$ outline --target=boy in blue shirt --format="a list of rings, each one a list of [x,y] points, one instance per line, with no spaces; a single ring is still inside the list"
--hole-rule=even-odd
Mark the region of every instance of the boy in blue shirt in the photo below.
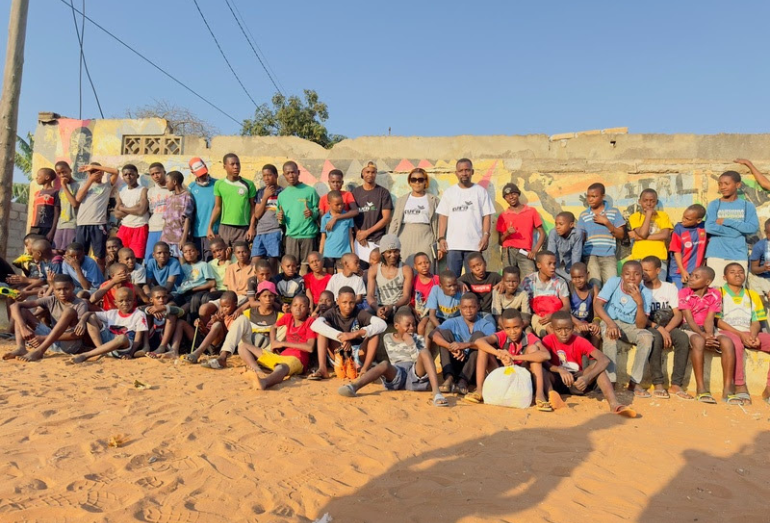
[[[323,258],[324,267],[329,274],[333,274],[338,261],[344,254],[354,252],[353,219],[339,219],[344,210],[344,203],[342,194],[337,190],[328,192],[327,199],[329,210],[321,219],[321,237],[319,251]],[[337,218],[331,230],[327,230],[326,226],[333,217]]]
[[[641,263],[637,261],[628,261],[623,265],[621,276],[612,278],[605,284],[595,301],[596,313],[602,321],[601,326],[603,343],[602,352],[607,355],[611,362],[607,369],[611,382],[616,383],[617,340],[636,345],[637,349],[632,368],[629,388],[638,398],[650,398],[651,394],[639,386],[643,378],[644,368],[652,349],[653,335],[646,329],[652,301],[652,295],[649,289],[642,285],[642,277],[643,273]]]
[[[750,266],[750,271],[748,277],[749,287],[759,293],[770,298],[770,251],[768,250],[770,234],[770,219],[767,219],[764,225],[765,238],[756,243],[752,248],[751,254],[749,258]]]
[[[756,208],[751,202],[738,198],[738,191],[741,186],[741,175],[734,171],[726,171],[719,178],[718,185],[722,198],[713,201],[708,205],[705,229],[709,235],[709,239],[706,251],[707,265],[715,271],[716,277],[713,286],[720,287],[725,284],[724,275],[724,270],[727,265],[734,262],[740,264],[747,272],[748,249],[746,239],[757,231],[759,226]]]
[[[583,260],[588,268],[588,272],[592,277],[591,284],[600,287],[607,282],[610,278],[617,277],[616,240],[623,238],[625,221],[617,208],[611,207],[605,199],[605,186],[600,183],[594,183],[587,188],[586,199],[589,208],[580,213],[577,226],[578,231],[585,235],[583,246]]]
[[[439,278],[439,285],[432,288],[428,296],[426,303],[426,309],[428,309],[428,316],[421,321],[421,329],[427,328],[428,323],[432,324],[434,329],[439,327],[446,320],[460,315],[460,301],[462,294],[459,290],[457,276],[450,270],[445,270],[440,273]],[[423,321],[426,325],[422,326]]]
[[[180,263],[177,259],[171,257],[169,245],[162,241],[156,243],[153,249],[152,258],[146,262],[146,283],[144,287],[145,293],[149,296],[151,288],[157,285],[165,287],[169,291],[176,291],[182,281],[183,275]]]
[[[103,274],[96,262],[91,258],[85,255],[85,251],[84,247],[81,243],[73,242],[66,249],[61,267],[61,273],[68,275],[72,278],[75,284],[75,291],[78,297],[87,297],[89,296],[79,294],[83,291],[89,291],[97,289],[104,281]]]
[[[194,242],[188,242],[183,245],[182,252],[185,263],[181,266],[182,274],[181,282],[172,296],[173,301],[182,308],[185,313],[190,313],[193,320],[198,316],[198,310],[202,304],[204,297],[210,292],[216,290],[216,281],[209,264],[199,259],[199,252]]]
[[[212,257],[207,235],[210,217],[213,211],[215,202],[214,184],[210,176],[206,165],[200,157],[194,157],[188,163],[195,180],[189,184],[188,189],[193,198],[195,205],[195,215],[192,227],[191,235],[196,247],[201,254],[201,259],[207,263]],[[218,231],[219,221],[217,219],[211,229],[215,235]]]

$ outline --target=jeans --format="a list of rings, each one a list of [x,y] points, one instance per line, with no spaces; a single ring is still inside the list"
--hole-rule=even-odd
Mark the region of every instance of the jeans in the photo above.
[[[617,380],[617,372],[616,368],[617,356],[617,342],[620,341],[636,345],[636,353],[632,367],[631,374],[631,380],[637,384],[641,383],[643,376],[645,364],[648,360],[652,349],[653,337],[652,333],[644,329],[638,329],[635,325],[616,320],[615,321],[620,331],[620,339],[611,340],[606,334],[607,324],[602,321],[601,326],[601,332],[603,341],[602,352],[610,359],[610,363],[607,368],[608,375],[614,384]]]
[[[685,332],[675,327],[670,333],[672,340],[672,348],[674,352],[674,363],[670,383],[680,387],[683,385],[684,377],[689,355],[689,337]],[[664,383],[665,370],[664,364],[665,356],[663,337],[658,329],[648,329],[651,333],[653,337],[652,351],[650,357],[650,366],[652,381],[653,385],[659,385]]]
[[[466,257],[471,254],[479,251],[468,251],[448,250],[446,258],[446,268],[456,274],[459,279],[461,275],[464,266],[467,272],[469,270],[465,262]]]
[[[617,260],[615,256],[603,256],[589,255],[586,260],[587,269],[590,277],[589,284],[601,288],[610,278],[618,276],[617,269]]]

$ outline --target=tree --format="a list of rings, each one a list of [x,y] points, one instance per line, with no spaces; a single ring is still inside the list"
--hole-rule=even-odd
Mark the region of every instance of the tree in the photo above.
[[[212,124],[194,114],[191,110],[174,104],[165,100],[155,100],[153,104],[149,104],[135,109],[130,109],[126,111],[127,118],[161,118],[166,120],[169,129],[171,133],[177,135],[200,136],[210,141],[212,137],[218,133],[218,129]]]
[[[272,98],[272,109],[266,103],[258,107],[253,119],[245,119],[242,126],[241,135],[246,136],[297,136],[315,142],[326,148],[330,147],[346,138],[342,135],[330,134],[323,123],[327,120],[329,115],[327,105],[319,100],[318,94],[312,90],[304,90],[304,102],[297,96],[286,97],[278,92]]]
[[[33,158],[34,140],[34,136],[28,132],[26,140],[19,136],[17,136],[17,149],[15,155],[15,166],[25,175],[27,179],[31,181],[32,162]]]

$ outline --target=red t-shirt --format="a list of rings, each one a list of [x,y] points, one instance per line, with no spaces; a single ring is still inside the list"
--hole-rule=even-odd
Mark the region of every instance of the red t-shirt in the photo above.
[[[522,210],[518,213],[513,212],[509,208],[499,215],[496,226],[498,233],[503,233],[512,225],[517,231],[506,238],[502,245],[504,247],[523,249],[531,251],[533,247],[534,229],[543,225],[540,215],[534,208],[524,205]]]
[[[351,193],[347,191],[341,191],[344,207],[344,212],[350,211],[350,205],[351,203],[355,204],[355,199]],[[324,216],[329,210],[328,199],[328,195],[323,195],[319,201],[319,206],[320,216]]]
[[[426,306],[428,297],[433,287],[439,284],[439,276],[435,275],[426,283],[422,283],[419,276],[415,275],[413,282],[413,288],[411,304],[421,317],[428,312]]]
[[[543,339],[543,345],[552,353],[551,364],[559,366],[567,362],[571,362],[577,365],[579,370],[583,370],[583,356],[589,356],[596,348],[586,339],[579,336],[573,335],[567,344],[562,344],[554,334],[548,334]]]
[[[314,339],[318,336],[310,327],[315,319],[308,317],[300,326],[295,326],[294,317],[290,314],[284,314],[275,324],[276,328],[286,326],[286,332],[285,341],[292,343],[306,343],[309,339]],[[310,353],[298,349],[290,348],[286,348],[279,353],[283,356],[293,356],[300,360],[306,371],[309,363]]]
[[[313,300],[313,304],[317,304],[321,294],[326,288],[328,283],[331,278],[331,274],[325,274],[323,278],[317,279],[313,272],[308,272],[303,277],[306,289],[310,289]]]
[[[115,302],[115,295],[119,287],[113,287],[103,296],[102,301],[102,309],[105,311],[117,309]],[[124,282],[123,286],[133,290],[136,297],[134,285],[129,282]],[[105,282],[99,287],[102,288],[107,286],[110,282]]]
[[[495,333],[497,340],[498,347],[502,349],[506,348],[510,354],[514,356],[522,354],[527,347],[535,344],[540,341],[538,337],[530,333],[526,333],[518,342],[509,341],[505,331],[500,331]]]

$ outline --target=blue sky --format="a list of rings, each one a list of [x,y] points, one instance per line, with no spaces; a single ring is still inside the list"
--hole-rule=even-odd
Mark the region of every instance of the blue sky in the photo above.
[[[388,134],[403,135],[515,134],[552,133],[621,126],[635,133],[767,133],[770,72],[767,64],[769,3],[693,1],[603,2],[433,2],[405,1],[261,2],[234,0],[282,86],[290,95],[314,88],[330,108],[329,131],[351,137]],[[86,13],[239,120],[253,115],[254,105],[237,85],[190,0],[86,1]],[[46,110],[78,118],[78,47],[70,9],[59,0],[33,0],[30,7],[19,126],[20,135],[35,128],[37,112]],[[85,52],[106,117],[121,117],[127,110],[162,98],[187,107],[217,126],[222,134],[238,134],[238,126],[158,73],[87,22]],[[198,0],[233,65],[257,103],[268,102],[274,90],[222,0]],[[84,77],[84,117],[99,117],[96,104]],[[0,27],[7,28],[8,2],[0,8]],[[5,56],[5,33],[0,44],[0,56]]]

